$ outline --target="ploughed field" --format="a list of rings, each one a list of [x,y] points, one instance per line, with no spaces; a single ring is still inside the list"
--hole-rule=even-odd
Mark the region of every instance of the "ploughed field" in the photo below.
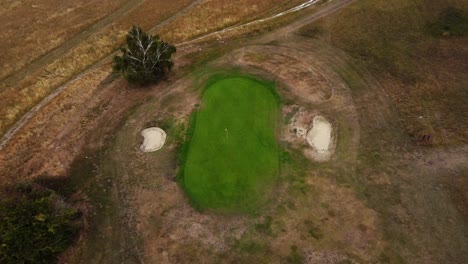
[[[181,181],[194,205],[202,209],[206,208],[224,212],[251,212],[264,202],[278,174],[279,169],[278,148],[276,133],[276,127],[279,110],[279,101],[274,91],[274,85],[247,77],[224,77],[209,81],[203,96],[202,103],[199,110],[196,114],[192,129],[193,134],[187,149]]]

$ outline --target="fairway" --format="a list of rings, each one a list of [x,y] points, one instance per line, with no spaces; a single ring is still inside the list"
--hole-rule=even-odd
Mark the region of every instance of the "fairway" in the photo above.
[[[279,167],[278,150],[276,135],[276,124],[278,117],[278,100],[273,92],[273,85],[245,77],[230,77],[216,81],[208,86],[203,96],[201,108],[196,116],[192,138],[188,150],[183,175],[183,184],[189,196],[196,206],[226,212],[250,212],[259,206],[265,199],[265,195],[271,188],[278,174]]]

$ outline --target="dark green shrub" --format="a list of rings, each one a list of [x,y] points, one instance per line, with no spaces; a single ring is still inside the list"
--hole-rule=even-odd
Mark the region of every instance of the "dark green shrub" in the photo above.
[[[163,41],[158,36],[146,34],[139,26],[133,26],[131,30],[128,33],[126,39],[126,47],[121,48],[122,56],[114,56],[114,70],[121,73],[125,79],[131,83],[140,84],[154,83],[160,80],[166,73],[172,69],[173,65],[171,58],[176,51],[175,46]]]
[[[21,185],[13,191],[7,194],[8,197],[0,201],[0,263],[54,263],[58,254],[66,250],[73,242],[78,232],[80,225],[79,217],[80,215],[78,211],[69,205],[60,197],[50,190],[39,186],[31,185]]]
[[[431,34],[437,37],[444,36],[464,36],[468,35],[468,15],[458,8],[450,7],[443,11],[439,16],[438,21],[429,24],[428,27]]]

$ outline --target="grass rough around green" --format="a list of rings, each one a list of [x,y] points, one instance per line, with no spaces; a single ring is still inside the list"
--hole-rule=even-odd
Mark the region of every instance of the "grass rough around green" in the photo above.
[[[279,101],[272,84],[245,77],[226,77],[208,84],[202,99],[201,109],[196,113],[192,137],[188,147],[182,177],[184,187],[195,206],[199,208],[207,208],[223,212],[232,212],[251,213],[265,201],[266,194],[271,188],[274,183],[279,171],[278,146],[276,136],[276,128],[278,117]]]

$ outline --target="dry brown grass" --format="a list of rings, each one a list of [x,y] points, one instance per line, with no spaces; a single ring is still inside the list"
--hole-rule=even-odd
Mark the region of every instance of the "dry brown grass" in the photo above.
[[[1,183],[6,184],[16,181],[12,175],[26,175],[25,177],[33,177],[37,175],[33,171],[40,174],[46,171],[50,175],[64,175],[67,163],[73,155],[55,155],[55,159],[50,157],[45,160],[35,153],[48,152],[52,152],[56,153],[63,152],[70,154],[79,144],[80,127],[79,122],[85,121],[86,107],[91,105],[92,95],[96,96],[96,89],[109,72],[104,66],[89,73],[86,79],[81,79],[75,82],[66,90],[61,94],[28,122],[24,129],[28,133],[24,133],[12,141],[4,151],[0,152],[0,162],[4,167],[0,173]],[[62,136],[75,143],[71,145],[60,147]],[[72,130],[74,135],[70,135],[70,126],[75,128]],[[41,137],[40,141],[34,140]]]
[[[138,24],[148,30],[193,1],[187,0],[168,1],[146,1],[120,19],[84,40],[65,55],[51,62],[35,72],[31,72],[27,77],[10,87],[0,87],[0,95],[2,99],[0,103],[0,135],[4,134],[18,119],[57,87],[113,52],[123,43],[125,34],[131,25]],[[248,21],[263,16],[267,16],[300,4],[304,0],[277,0],[271,1],[263,0],[259,1],[243,0],[234,3],[223,0],[210,0],[204,2],[190,11],[167,25],[159,32],[166,39],[176,42],[193,38],[201,34],[214,31],[234,24]],[[247,29],[247,31],[264,30],[260,24]],[[246,28],[242,28],[241,33],[245,32]]]
[[[49,51],[57,47],[78,33],[114,11],[127,1],[121,0],[110,1],[75,0],[67,1],[48,0],[36,1],[28,0],[26,1],[3,1],[0,4],[0,49],[3,51],[0,54],[0,79],[23,67],[35,59],[45,54]]]
[[[182,42],[201,35],[205,34],[257,18],[262,15],[267,15],[276,11],[279,12],[297,4],[304,2],[303,0],[240,0],[236,1],[214,0],[206,0],[186,15],[172,22],[159,32],[162,37],[173,42]]]
[[[132,21],[139,21],[141,26],[147,29],[152,27],[159,21],[168,16],[167,11],[175,7],[174,3],[166,4],[151,2],[144,2],[141,7],[130,13],[124,18],[109,26],[83,42],[64,56],[50,63],[43,69],[32,74],[12,87],[7,87],[0,94],[5,100],[0,100],[0,134],[5,132],[10,126],[30,108],[36,104],[57,87],[99,60],[107,56],[122,42],[125,34]],[[85,102],[80,98],[86,98],[90,89],[94,89],[96,80],[94,76],[94,69],[83,78],[76,82],[61,95],[48,105],[29,122],[24,130],[29,132],[14,140],[15,156],[22,149],[29,149],[33,147],[24,142],[31,142],[31,137],[38,137],[37,129],[49,123],[56,124],[51,127],[63,127],[66,120],[71,119],[69,114],[65,119],[62,113],[56,113],[49,109],[57,104],[61,105],[68,101],[68,94],[72,92],[78,103],[73,102],[74,107]],[[302,1],[296,0],[269,10],[270,14],[277,12],[278,8],[284,10]],[[110,71],[109,63],[98,71]],[[188,5],[189,1],[179,1],[178,6]],[[32,160],[31,164],[22,166],[31,168],[35,166]],[[235,33],[246,33],[247,28]],[[28,157],[32,155],[25,152],[21,152]],[[62,123],[58,124],[53,120],[61,120]],[[15,162],[13,167],[21,167]],[[5,156],[0,158],[8,159],[12,157]],[[20,162],[25,159],[16,159]],[[46,147],[41,143],[41,147]],[[263,14],[267,16],[268,12]]]
[[[434,38],[425,31],[426,23],[431,22],[449,4],[467,5],[465,1],[396,0],[392,1],[360,0],[338,13],[309,26],[301,33],[317,38],[310,43],[321,43],[309,49],[317,51],[317,61],[322,54],[332,59],[335,55],[342,58],[328,61],[340,74],[352,90],[353,100],[359,113],[360,139],[357,168],[353,177],[349,164],[339,175],[340,180],[349,177],[347,181],[363,194],[361,198],[380,215],[381,225],[386,242],[385,249],[378,262],[385,263],[459,263],[466,258],[466,245],[463,218],[466,214],[465,199],[458,194],[466,191],[466,163],[463,159],[466,149],[467,122],[463,113],[468,111],[466,102],[467,94],[466,84],[468,63],[467,38]],[[431,134],[431,143],[445,146],[431,148],[411,142],[408,132],[414,135],[413,139],[418,140],[418,133]],[[315,48],[321,46],[334,49],[329,53]],[[339,60],[348,61],[350,65],[340,65]]]
[[[0,135],[4,134],[10,126],[14,124],[20,117],[57,87],[84,70],[107,56],[119,47],[123,43],[126,32],[133,24],[138,24],[145,28],[149,28],[162,21],[167,17],[189,4],[192,1],[186,0],[177,0],[169,3],[164,1],[147,1],[121,19],[87,39],[71,50],[64,56],[51,62],[42,69],[36,72],[32,72],[29,76],[17,83],[11,87],[0,87],[0,95],[2,99],[0,102]]]
[[[362,16],[354,17],[358,11],[350,17],[351,27],[341,22],[342,30],[333,29],[334,34],[324,33],[322,40],[281,42],[277,45],[310,52],[314,62],[321,66],[350,70],[345,81],[352,88],[353,100],[360,117],[359,124],[350,125],[356,121],[339,105],[331,110],[321,105],[320,110],[336,114],[340,135],[335,159],[327,164],[312,164],[295,155],[297,148],[287,147],[281,157],[284,163],[280,193],[274,193],[278,203],[263,214],[249,220],[200,214],[191,208],[174,179],[177,167],[174,150],[170,144],[160,152],[150,156],[138,153],[140,128],[157,118],[169,116],[178,121],[188,114],[196,102],[191,78],[184,90],[166,89],[170,94],[165,98],[160,89],[126,89],[123,80],[99,87],[99,83],[109,72],[109,65],[92,71],[73,85],[36,115],[0,155],[0,175],[12,182],[41,173],[62,174],[81,147],[95,147],[108,139],[109,146],[102,157],[97,154],[90,158],[87,152],[74,169],[82,183],[76,187],[87,196],[97,215],[104,219],[90,235],[98,238],[88,237],[83,243],[92,248],[89,258],[80,258],[82,262],[126,262],[120,258],[134,254],[127,244],[142,238],[149,262],[193,262],[248,263],[283,262],[295,245],[307,261],[321,263],[456,263],[465,258],[464,219],[452,211],[451,199],[459,199],[460,211],[466,215],[464,193],[466,166],[462,153],[451,152],[459,161],[445,155],[446,149],[434,151],[406,144],[407,135],[402,135],[396,116],[386,103],[388,99],[374,79],[354,64],[348,65],[348,57],[325,41],[331,38],[336,46],[349,39],[359,47],[364,42],[380,40],[369,34],[366,27],[352,28],[360,21],[368,23]],[[431,113],[447,113],[431,107],[449,106],[454,95],[446,95],[441,99],[441,79],[451,84],[467,79],[462,71],[465,39],[440,41],[439,46],[421,51],[425,59],[433,54],[434,61],[427,61],[425,80],[406,86],[395,76],[387,76],[376,69],[372,70],[386,89],[407,89],[410,95],[397,97],[408,101],[408,110],[414,105],[414,98],[422,98]],[[449,197],[445,187],[456,177],[456,193]],[[128,219],[136,219],[137,229],[127,228]],[[105,261],[95,256],[118,257],[117,261]],[[323,26],[328,31],[336,21],[329,19]],[[351,142],[354,134],[360,136],[356,148]],[[87,171],[85,159],[94,159]],[[428,91],[436,96],[431,101],[426,98]],[[175,139],[178,122],[171,128]],[[209,53],[198,52],[196,56],[209,57]],[[337,101],[345,104],[354,107],[351,101]],[[369,16],[370,5],[362,15]],[[449,114],[460,108],[455,104]],[[214,250],[220,248],[227,252],[222,254]],[[131,104],[141,107],[131,110]],[[272,220],[268,225],[267,216]]]
[[[338,15],[324,19],[304,29],[304,34],[322,39],[333,45],[343,49],[374,74],[393,101],[400,114],[400,119],[405,125],[409,134],[417,141],[424,135],[431,135],[431,144],[447,144],[468,143],[468,126],[463,114],[468,111],[466,100],[468,95],[465,81],[468,77],[468,37],[436,38],[428,32],[427,25],[437,20],[440,13],[449,6],[461,8],[468,12],[468,2],[461,0],[430,1],[426,0],[369,1],[365,0],[355,3]]]

